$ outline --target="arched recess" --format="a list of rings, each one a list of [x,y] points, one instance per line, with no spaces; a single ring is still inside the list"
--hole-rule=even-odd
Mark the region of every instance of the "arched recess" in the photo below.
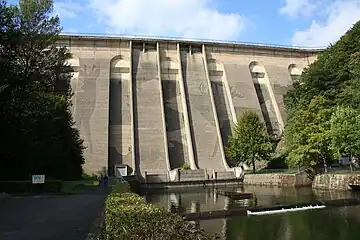
[[[134,168],[132,160],[132,127],[131,120],[132,122],[130,91],[130,58],[123,55],[118,55],[110,60],[109,108],[109,133],[108,131],[109,143],[108,145],[109,149],[108,153],[109,159],[109,170],[118,176],[117,170],[122,176],[132,174]]]
[[[293,82],[299,81],[299,79],[301,75],[303,70],[300,68],[296,66],[298,65],[294,64],[290,64],[288,68],[289,73]]]
[[[257,62],[255,61],[254,61],[250,63],[249,66],[250,71],[253,78],[264,78],[265,76],[266,71],[265,70],[264,66],[263,66]]]
[[[113,79],[117,79],[122,76],[120,75],[122,74],[126,74],[130,73],[130,64],[129,59],[127,59],[122,55],[117,55],[119,56],[115,56],[110,62],[110,71],[111,75],[110,78]]]
[[[249,64],[249,69],[252,77],[258,98],[259,103],[261,108],[262,114],[266,124],[267,129],[270,134],[278,135],[281,134],[282,128],[282,121],[277,103],[268,77],[264,66],[258,62],[254,61]]]
[[[220,62],[215,59],[208,59],[207,63],[207,67],[209,74],[211,85],[212,94],[214,98],[217,120],[218,120],[221,139],[216,138],[215,147],[212,156],[215,156],[216,152],[220,146],[228,147],[228,139],[231,134],[232,129],[231,127],[234,122],[233,117],[233,112],[230,107],[233,107],[232,101],[230,106],[230,100],[231,96],[229,88],[226,77],[224,63]],[[217,141],[222,141],[221,144]],[[207,84],[203,85],[207,87]],[[226,159],[228,163],[229,159]]]

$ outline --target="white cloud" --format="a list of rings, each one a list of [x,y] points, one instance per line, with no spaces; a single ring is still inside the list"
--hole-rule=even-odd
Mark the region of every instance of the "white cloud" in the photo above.
[[[212,0],[117,0],[90,0],[90,6],[98,16],[99,20],[107,25],[109,31],[113,33],[119,33],[160,36],[169,36],[191,38],[215,39],[224,40],[235,40],[244,29],[245,25],[245,20],[241,15],[236,13],[230,14],[225,14],[216,10]]]
[[[310,0],[285,0],[285,4],[284,7],[280,8],[280,13],[287,15],[291,17],[304,16],[309,16],[312,14],[316,7],[315,3],[314,3]]]
[[[77,11],[81,10],[81,6],[71,0],[55,0],[54,3],[54,14],[57,15],[62,18],[73,18],[77,16],[75,12],[79,12]]]
[[[334,2],[327,7],[323,5],[324,12],[326,16],[324,21],[317,20],[313,20],[311,25],[308,29],[300,31],[296,31],[292,39],[292,44],[300,46],[311,46],[318,47],[327,46],[331,43],[335,42],[355,23],[360,19],[360,0],[339,0]]]

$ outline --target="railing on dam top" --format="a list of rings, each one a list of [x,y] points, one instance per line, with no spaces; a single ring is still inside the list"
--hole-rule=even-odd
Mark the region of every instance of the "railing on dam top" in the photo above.
[[[68,36],[91,37],[105,37],[114,38],[119,37],[136,40],[142,40],[146,39],[153,40],[185,41],[192,42],[205,43],[212,44],[210,43],[226,44],[230,44],[239,45],[239,44],[252,46],[267,47],[274,47],[281,48],[294,49],[314,51],[321,51],[327,48],[325,46],[313,47],[307,47],[292,45],[271,44],[265,43],[260,43],[240,41],[228,40],[201,39],[192,38],[178,37],[153,36],[147,35],[136,35],[116,34],[94,33],[83,33],[73,32],[75,33],[67,32],[62,32],[60,36]]]

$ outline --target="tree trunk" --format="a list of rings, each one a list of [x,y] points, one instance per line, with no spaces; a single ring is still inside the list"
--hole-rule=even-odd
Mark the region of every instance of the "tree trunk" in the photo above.
[[[253,168],[253,172],[255,175],[256,169],[255,165],[255,161],[254,157],[252,161]]]
[[[326,159],[324,156],[323,158],[324,172],[327,173],[328,171],[327,162],[326,164]]]
[[[352,159],[352,155],[350,154],[349,158],[350,168],[351,172],[353,172],[353,166]]]

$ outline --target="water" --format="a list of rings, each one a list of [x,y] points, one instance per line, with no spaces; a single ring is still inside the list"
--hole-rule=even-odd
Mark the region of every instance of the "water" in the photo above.
[[[299,212],[275,214],[260,216],[238,217],[223,219],[202,220],[195,222],[197,226],[203,228],[207,231],[216,233],[220,235],[222,239],[247,240],[276,240],[280,239],[289,240],[305,240],[309,239],[322,240],[338,240],[342,239],[346,240],[359,239],[360,221],[360,206],[354,206],[348,207],[329,208]],[[228,198],[217,194],[215,188],[188,188],[150,191],[144,194],[147,201],[156,205],[161,206],[169,211],[176,212],[181,214],[185,213],[257,206],[271,206],[284,204],[303,203],[310,202],[316,200],[323,200],[338,199],[360,197],[359,193],[342,191],[331,191],[313,190],[310,188],[302,188],[298,189],[290,188],[265,187],[257,186],[245,186],[241,188],[237,187],[226,188],[220,187],[217,189],[226,190],[239,190],[243,192],[250,192],[255,194],[256,198],[244,200],[232,201]]]

